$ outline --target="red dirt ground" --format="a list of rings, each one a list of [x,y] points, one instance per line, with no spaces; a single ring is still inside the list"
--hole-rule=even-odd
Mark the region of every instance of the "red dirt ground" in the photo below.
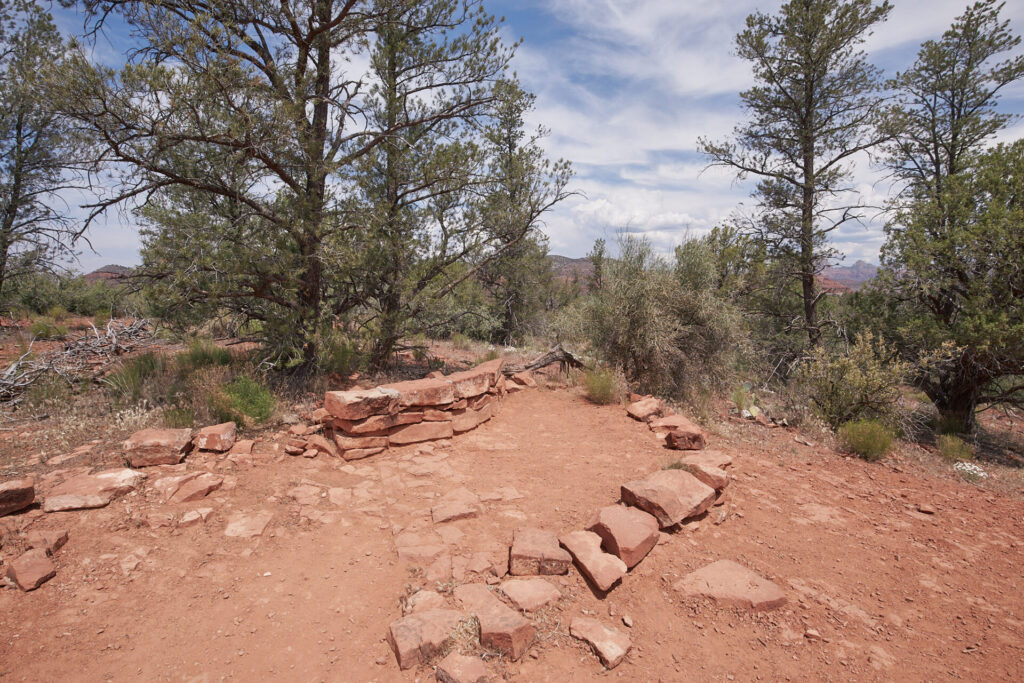
[[[430,506],[435,498],[460,485],[482,495],[512,486],[524,497],[489,501],[480,517],[454,522],[453,555],[509,544],[514,527],[528,523],[561,532],[581,528],[596,508],[617,501],[621,483],[652,471],[677,458],[619,406],[596,407],[567,390],[540,388],[509,395],[499,416],[443,448],[397,448],[347,467],[340,460],[292,458],[274,453],[269,442],[258,444],[254,465],[238,467],[214,455],[190,456],[186,468],[226,472],[229,485],[196,504],[160,505],[147,487],[100,510],[46,514],[36,510],[0,519],[6,538],[0,553],[10,559],[24,530],[67,527],[71,540],[56,556],[58,575],[33,593],[0,589],[0,678],[7,680],[295,680],[408,681],[433,679],[429,667],[401,672],[383,638],[389,622],[401,616],[400,598],[416,586],[430,586],[421,573],[397,559],[395,541],[400,532],[431,533]],[[565,598],[533,617],[541,637],[521,661],[489,660],[493,677],[527,681],[591,680],[610,676],[627,680],[1024,680],[1024,603],[1019,584],[1024,558],[1024,505],[1020,499],[930,474],[908,460],[873,465],[796,442],[790,430],[725,419],[711,426],[712,447],[734,455],[726,505],[670,535],[606,597],[595,596],[576,570],[554,582]],[[779,610],[757,614],[678,596],[671,586],[680,576],[722,558],[734,560],[781,585],[790,602]],[[630,633],[634,649],[619,667],[607,673],[590,650],[568,636],[568,622],[585,613]],[[226,538],[223,529],[231,513],[264,510],[274,513],[268,530],[258,539]],[[353,490],[350,504],[299,505],[287,492],[299,484]],[[206,526],[178,529],[148,526],[151,516],[199,508],[215,508]],[[113,447],[101,459],[113,466],[121,457]],[[807,628],[821,633],[822,642],[804,638]],[[716,525],[715,515],[724,508],[729,517]]]

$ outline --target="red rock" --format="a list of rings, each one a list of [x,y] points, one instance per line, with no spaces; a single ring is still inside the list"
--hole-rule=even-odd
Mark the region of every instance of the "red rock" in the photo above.
[[[422,410],[423,416],[423,421],[431,422],[444,421],[452,421],[452,413],[446,410],[431,408],[425,408]]]
[[[385,448],[389,445],[387,436],[377,436],[351,437],[340,434],[334,435],[334,441],[338,449],[342,452],[353,449],[362,449]]]
[[[466,488],[461,487],[446,494],[431,510],[432,521],[436,524],[468,518],[476,517],[479,511],[480,502],[478,497]]]
[[[628,635],[614,628],[605,625],[594,619],[580,616],[574,617],[570,625],[570,634],[574,637],[589,643],[606,668],[612,669],[619,665],[631,648],[631,641]]]
[[[454,650],[438,663],[435,672],[436,680],[440,683],[488,683],[486,666],[480,658],[467,656],[460,654]]]
[[[41,530],[31,531],[26,534],[26,549],[42,549],[50,556],[65,545],[69,537],[69,531],[65,529],[57,530]]]
[[[237,440],[228,453],[234,455],[247,455],[252,454],[256,442],[253,440],[246,439],[244,440]]]
[[[524,575],[553,575],[566,574],[573,558],[559,546],[557,534],[549,531],[526,527],[515,530],[510,553],[510,574],[519,576]]]
[[[269,511],[259,511],[251,513],[241,512],[233,514],[229,520],[224,532],[226,536],[230,537],[247,538],[262,536],[273,517],[273,513]]]
[[[681,522],[685,519],[701,514],[709,508],[715,499],[715,491],[685,470],[658,470],[642,480],[631,481],[621,486],[621,497],[624,502],[652,514],[658,521],[662,528],[670,527]]]
[[[7,575],[22,591],[29,591],[34,590],[56,575],[56,568],[45,550],[41,548],[35,548],[27,551],[11,563],[7,571]]]
[[[728,467],[732,464],[732,457],[724,452],[712,450],[702,450],[701,452],[687,455],[680,461],[686,464],[701,465],[725,470],[724,469]]]
[[[403,609],[403,613],[406,614],[421,612],[432,609],[445,609],[446,605],[445,598],[439,593],[429,590],[420,590],[408,597]]]
[[[683,450],[699,450],[705,448],[709,435],[704,430],[682,415],[673,415],[650,422],[650,426],[653,431],[666,435],[666,445],[671,448]]]
[[[424,545],[414,545],[398,546],[397,551],[399,559],[417,565],[428,565],[432,563],[447,552],[446,546],[438,544],[426,544]]]
[[[434,406],[452,403],[456,398],[452,383],[445,378],[424,378],[424,379],[405,381],[384,385],[380,388],[399,392],[400,397],[399,401],[402,407],[424,406]]]
[[[187,482],[197,478],[203,473],[199,472],[190,472],[186,474],[164,477],[152,483],[152,488],[160,494],[162,500],[165,502],[169,501],[179,488]]]
[[[760,611],[774,609],[784,605],[786,601],[785,595],[777,585],[742,566],[729,560],[720,560],[687,575],[673,585],[675,589],[688,597],[708,597],[721,604]]]
[[[178,528],[186,528],[198,525],[206,522],[213,511],[213,508],[196,508],[198,509],[188,511],[183,514],[178,523]]]
[[[237,429],[236,423],[234,421],[206,427],[200,429],[196,437],[196,446],[199,450],[219,452],[225,452],[231,449],[235,442]]]
[[[657,545],[659,535],[659,524],[655,517],[637,508],[618,505],[612,505],[599,509],[586,528],[601,537],[603,548],[621,559],[629,569],[635,566]]]
[[[387,430],[397,426],[418,423],[423,421],[424,413],[420,411],[407,411],[396,414],[373,416],[361,421],[349,421],[336,419],[333,424],[343,432],[350,435],[377,436],[384,434]]]
[[[446,379],[453,384],[455,399],[475,397],[487,393],[492,384],[493,374],[489,370],[478,367],[472,369],[451,374]]]
[[[329,411],[323,408],[316,408],[310,415],[310,419],[314,422],[320,424],[327,422],[332,417]]]
[[[386,634],[387,642],[395,654],[400,669],[405,670],[425,663],[438,654],[441,647],[456,628],[462,617],[458,611],[443,609],[433,609],[405,616],[391,623]]]
[[[421,423],[396,427],[390,431],[388,437],[390,446],[403,445],[425,441],[451,438],[454,434],[452,422],[422,422]]]
[[[311,448],[325,455],[333,457],[339,457],[339,450],[334,442],[319,434],[314,434],[306,438],[307,448]]]
[[[468,403],[467,399],[459,399],[453,403],[448,406],[444,406],[446,410],[451,411],[464,409],[468,407]]]
[[[378,447],[374,448],[350,449],[343,451],[342,457],[347,461],[356,460],[365,458],[379,453],[384,451],[385,447]]]
[[[533,373],[530,371],[524,371],[522,372],[515,373],[510,377],[514,383],[520,386],[532,388],[536,387],[537,383],[533,377]]]
[[[188,429],[154,429],[150,428],[136,432],[124,442],[123,446],[129,465],[135,467],[176,464],[182,461],[192,445],[192,431]]]
[[[656,398],[649,397],[631,403],[627,408],[627,414],[634,419],[645,422],[650,421],[661,415],[664,409],[664,405],[662,401]]]
[[[191,479],[183,483],[170,497],[169,502],[174,503],[192,502],[203,498],[213,491],[219,489],[222,485],[224,481],[222,477],[209,473],[204,473],[199,476]]]
[[[687,463],[683,461],[682,465],[684,469],[694,475],[697,479],[719,492],[728,485],[729,481],[728,475],[724,470],[701,463]]]
[[[504,582],[500,586],[502,591],[513,603],[517,609],[524,611],[534,611],[548,604],[558,601],[562,597],[560,591],[546,580],[539,578],[529,579],[511,579]]]
[[[490,377],[491,386],[493,387],[504,383],[504,376],[502,372],[505,362],[503,358],[498,358],[478,365],[474,368],[475,370],[488,373]]]
[[[461,411],[453,411],[452,426],[455,433],[460,434],[471,430],[475,428],[492,417],[492,410],[490,405],[485,405],[478,410],[468,409]]]
[[[146,474],[128,469],[114,469],[92,474],[75,476],[49,491],[43,503],[43,511],[51,512],[104,507],[117,497],[133,490],[147,478]]]
[[[35,499],[35,482],[32,477],[9,480],[0,485],[0,517],[22,510],[32,505]]]
[[[569,551],[581,573],[590,580],[593,585],[603,592],[609,591],[627,572],[627,568],[624,562],[614,555],[603,552],[601,548],[602,538],[595,533],[581,530],[562,535],[559,539],[561,545]]]
[[[455,589],[454,596],[465,609],[477,617],[480,624],[480,642],[484,647],[496,650],[508,656],[513,660],[518,660],[526,651],[532,643],[536,634],[534,627],[520,614],[506,606],[482,584],[464,584]]]
[[[326,392],[325,396],[324,409],[334,417],[342,420],[351,421],[361,420],[373,416],[385,415],[397,412],[399,405],[399,396],[398,392],[378,387],[373,389],[359,389],[347,391],[338,391]]]

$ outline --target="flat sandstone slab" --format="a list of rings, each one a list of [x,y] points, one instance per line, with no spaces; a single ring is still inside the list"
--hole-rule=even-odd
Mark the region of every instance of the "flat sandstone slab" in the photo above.
[[[681,470],[659,470],[641,480],[630,481],[621,486],[621,499],[627,504],[638,508],[654,516],[658,521],[662,528],[667,528],[706,511],[715,500],[715,490],[702,482],[688,472]]]
[[[606,592],[626,574],[627,568],[624,562],[614,555],[605,552],[601,549],[602,539],[595,532],[579,530],[571,532],[560,537],[560,543],[573,557],[579,570],[600,590]]]
[[[387,642],[395,654],[400,669],[405,670],[427,662],[439,653],[443,644],[455,629],[462,617],[461,612],[445,609],[430,609],[405,616],[391,623],[386,634]]]
[[[557,535],[553,532],[530,527],[515,529],[510,555],[510,574],[519,576],[524,575],[555,575],[566,574],[572,559],[570,555],[560,547]]]
[[[730,560],[719,560],[689,574],[673,585],[675,589],[688,597],[708,597],[721,604],[760,611],[774,609],[785,604],[787,598],[779,586],[748,569]]]
[[[532,644],[536,634],[535,627],[520,614],[505,605],[482,584],[466,584],[457,587],[454,592],[455,597],[462,607],[477,617],[480,624],[480,641],[482,646],[499,651],[514,660],[518,660]]]
[[[657,545],[659,537],[659,523],[655,517],[637,508],[618,505],[610,505],[600,509],[591,520],[587,527],[589,531],[596,533],[602,540],[602,545],[605,550],[621,559],[629,569],[635,566]]]
[[[574,637],[589,643],[606,668],[611,669],[619,665],[631,648],[631,641],[628,635],[614,628],[605,625],[594,619],[586,617],[574,617],[570,625],[570,634]]]

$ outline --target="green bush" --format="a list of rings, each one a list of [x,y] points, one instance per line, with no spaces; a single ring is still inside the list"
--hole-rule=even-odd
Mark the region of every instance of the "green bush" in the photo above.
[[[891,449],[895,437],[891,429],[878,420],[865,419],[847,423],[841,426],[838,431],[838,436],[844,448],[856,454],[863,459],[871,462],[879,460]]]
[[[962,420],[955,416],[945,416],[939,415],[936,421],[936,430],[939,435],[955,435],[964,432],[964,425]]]
[[[212,366],[226,366],[232,363],[233,357],[230,351],[217,345],[211,341],[203,339],[196,339],[189,343],[186,351],[177,356],[177,361],[182,370],[186,373],[202,368]]]
[[[357,345],[348,339],[342,334],[336,331],[332,331],[322,336],[319,342],[318,349],[320,356],[318,361],[319,369],[328,374],[336,374],[345,378],[360,367],[361,361]]]
[[[890,423],[894,418],[899,394],[899,386],[906,372],[906,367],[898,361],[886,361],[890,354],[889,349],[869,333],[858,334],[852,345],[844,352],[832,352],[820,347],[812,353],[809,361],[802,366],[797,375],[797,383],[807,395],[821,417],[834,429],[844,423],[869,419],[879,419]]]
[[[587,397],[593,402],[600,405],[608,405],[618,402],[621,398],[622,393],[619,379],[614,371],[609,368],[599,368],[591,370],[585,370],[584,375],[584,383]]]
[[[218,422],[234,421],[243,424],[251,421],[258,423],[263,422],[270,417],[274,409],[275,401],[270,391],[256,380],[246,376],[239,376],[224,386],[210,397],[210,407]]]
[[[450,341],[456,350],[467,351],[471,349],[472,343],[468,336],[460,332],[456,332],[451,335]]]
[[[39,339],[56,339],[64,337],[68,334],[68,327],[57,323],[51,318],[47,316],[42,316],[32,321],[29,328],[30,335],[34,338]]]
[[[478,363],[487,362],[500,358],[500,354],[497,350],[492,348],[477,361]]]
[[[164,421],[167,427],[176,429],[193,427],[195,424],[195,417],[194,410],[188,406],[172,406],[163,411],[163,415]]]
[[[956,461],[968,461],[973,459],[974,455],[971,446],[956,436],[945,434],[936,437],[936,445],[941,456],[947,460]]]
[[[111,390],[114,394],[116,399],[125,402],[135,402],[145,397],[147,382],[165,371],[167,364],[165,357],[151,352],[147,352],[129,359],[118,369],[108,375],[103,381]]]

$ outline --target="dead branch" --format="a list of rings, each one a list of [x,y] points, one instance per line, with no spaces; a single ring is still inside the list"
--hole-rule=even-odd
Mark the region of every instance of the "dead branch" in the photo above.
[[[17,404],[30,387],[47,376],[57,376],[70,384],[83,379],[93,379],[119,357],[131,351],[151,344],[155,341],[152,326],[146,318],[126,322],[110,320],[103,335],[93,326],[91,331],[79,337],[66,342],[63,348],[36,357],[32,356],[32,341],[27,352],[8,366],[0,377],[0,404]]]
[[[536,370],[556,362],[560,363],[560,370],[567,373],[570,368],[582,369],[585,365],[569,352],[564,349],[560,343],[550,350],[530,363],[526,364],[508,365],[503,368],[503,372],[507,377],[519,372]]]

